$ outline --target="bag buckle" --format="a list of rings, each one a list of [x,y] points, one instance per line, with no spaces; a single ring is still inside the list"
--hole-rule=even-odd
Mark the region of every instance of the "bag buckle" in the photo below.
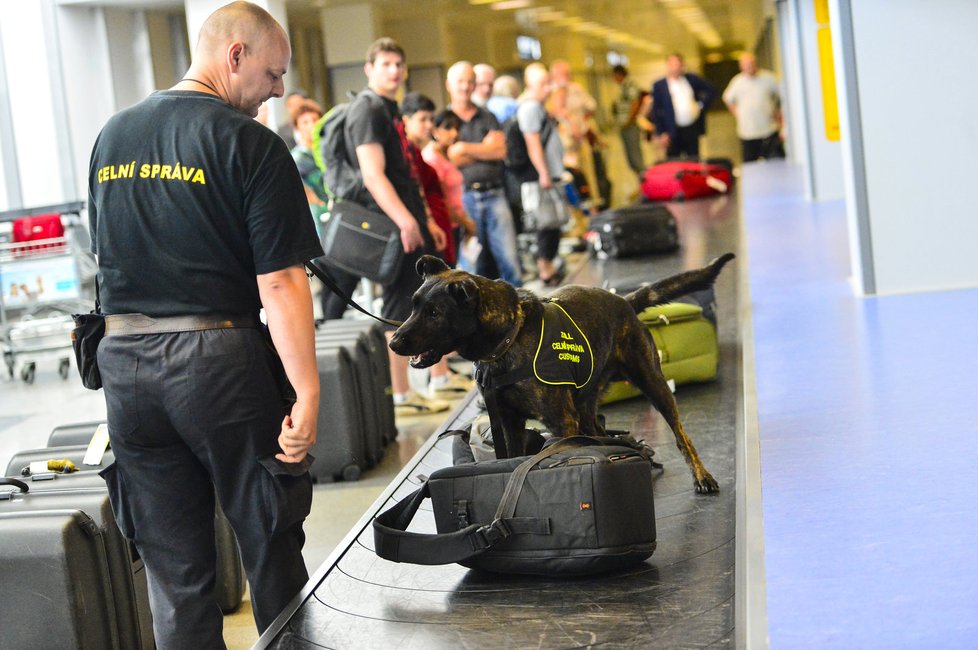
[[[480,527],[476,530],[477,550],[486,549],[505,539],[511,535],[511,531],[508,525],[502,519],[496,519],[491,524]]]

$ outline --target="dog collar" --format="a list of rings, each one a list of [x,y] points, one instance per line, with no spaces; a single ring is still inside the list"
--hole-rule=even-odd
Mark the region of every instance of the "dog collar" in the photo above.
[[[510,348],[523,324],[524,316],[522,309],[518,306],[516,321],[503,340],[496,347],[491,353],[481,360],[489,362],[497,360],[501,356]]]

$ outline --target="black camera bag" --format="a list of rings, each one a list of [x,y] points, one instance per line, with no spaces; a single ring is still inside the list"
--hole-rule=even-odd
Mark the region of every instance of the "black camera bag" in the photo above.
[[[651,556],[657,547],[651,473],[651,451],[645,446],[607,438],[598,439],[579,436],[557,440],[534,456],[457,464],[434,471],[421,488],[376,517],[373,523],[376,554],[387,560],[428,565],[456,562],[467,567],[502,573],[567,576],[603,573],[639,563]],[[423,501],[430,496],[438,534],[405,532]]]

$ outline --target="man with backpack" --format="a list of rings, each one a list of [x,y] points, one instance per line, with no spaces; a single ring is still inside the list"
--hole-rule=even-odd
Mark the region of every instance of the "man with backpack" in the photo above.
[[[407,320],[412,310],[412,296],[422,283],[414,267],[420,255],[444,249],[445,235],[428,213],[407,155],[407,142],[395,95],[406,77],[405,52],[392,38],[382,38],[369,45],[364,69],[369,84],[348,105],[334,108],[324,124],[321,144],[326,170],[326,183],[335,199],[354,202],[377,212],[382,212],[399,227],[404,251],[400,272],[392,282],[384,287],[382,317],[397,321]],[[395,411],[398,415],[425,414],[448,410],[448,402],[427,398],[411,390],[408,380],[408,358],[389,352]],[[358,279],[348,275],[339,283],[351,293]],[[388,339],[394,334],[392,330],[387,333]]]

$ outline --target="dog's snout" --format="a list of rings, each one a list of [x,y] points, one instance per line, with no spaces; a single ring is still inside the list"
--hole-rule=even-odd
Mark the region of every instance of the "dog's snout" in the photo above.
[[[402,349],[404,345],[404,337],[401,332],[400,328],[395,331],[389,343],[390,349],[396,353],[400,354]]]

